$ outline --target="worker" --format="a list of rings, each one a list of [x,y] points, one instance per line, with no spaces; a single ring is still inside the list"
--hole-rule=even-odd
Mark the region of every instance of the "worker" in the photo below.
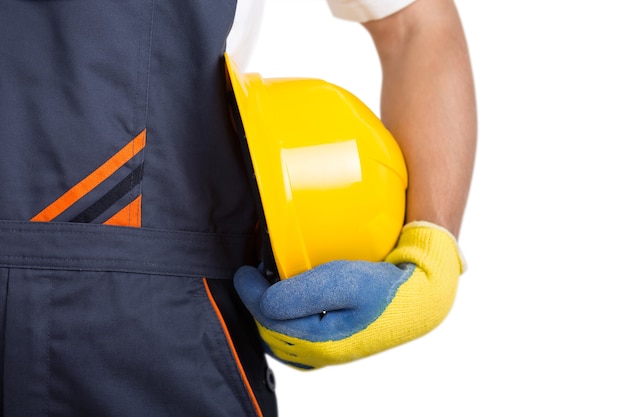
[[[439,315],[422,323],[420,295],[421,278],[444,279],[450,296],[462,267],[456,243],[469,188],[475,144],[475,120],[471,74],[464,34],[452,0],[380,0],[374,7],[365,2],[328,1],[337,16],[363,22],[377,47],[383,68],[382,120],[401,146],[409,172],[405,229],[384,263],[330,263],[314,275],[332,274],[347,284],[362,275],[365,279],[352,295],[372,302],[353,321],[354,327],[328,332],[346,353],[338,354],[301,326],[272,312],[272,305],[284,303],[285,297],[270,295],[282,283],[309,290],[312,284],[295,276],[269,287],[256,276],[258,215],[227,98],[224,52],[236,9],[236,1],[169,1],[131,0],[35,1],[11,0],[0,2],[0,346],[2,350],[0,399],[4,416],[272,416],[278,414],[272,376],[264,350],[296,366],[309,369],[365,357],[421,335],[441,320],[452,301],[426,309]],[[277,335],[299,343],[294,352],[281,352],[271,341]],[[301,309],[312,312],[317,301],[305,296]],[[376,337],[375,329],[383,329],[375,348],[362,348]],[[283,315],[291,315],[295,306],[282,305]],[[380,283],[384,275],[392,284]]]

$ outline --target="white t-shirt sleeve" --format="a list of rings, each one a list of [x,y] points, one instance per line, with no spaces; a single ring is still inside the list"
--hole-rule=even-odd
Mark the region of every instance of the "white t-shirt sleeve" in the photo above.
[[[245,69],[252,54],[261,26],[265,2],[264,0],[238,0],[233,26],[227,40],[227,51],[231,57],[238,65],[241,70]]]
[[[327,0],[333,15],[339,18],[359,22],[365,22],[385,17],[394,13],[404,8],[416,0]]]

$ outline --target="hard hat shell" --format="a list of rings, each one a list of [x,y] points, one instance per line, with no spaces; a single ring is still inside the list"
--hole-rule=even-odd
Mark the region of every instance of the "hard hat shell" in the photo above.
[[[320,79],[288,78],[263,78],[257,73],[240,73],[235,63],[225,54],[227,74],[243,129],[265,220],[276,268],[282,280],[332,260],[352,260],[381,261],[394,247],[404,221],[407,174],[403,156],[397,143],[379,119],[363,102],[346,90]]]

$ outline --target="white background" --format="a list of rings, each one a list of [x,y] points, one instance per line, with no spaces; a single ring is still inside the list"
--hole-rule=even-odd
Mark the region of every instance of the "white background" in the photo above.
[[[453,311],[438,329],[415,342],[352,364],[309,372],[296,371],[271,361],[277,377],[281,417],[336,416],[626,416],[626,322],[625,221],[626,155],[626,15],[619,0],[580,1],[576,0],[457,0],[470,47],[477,90],[479,118],[479,144],[474,179],[460,241],[470,269],[462,277]],[[380,76],[377,58],[366,31],[359,25],[332,18],[324,0],[267,0],[262,30],[248,69],[266,76],[306,76],[322,78],[347,88],[377,111]]]

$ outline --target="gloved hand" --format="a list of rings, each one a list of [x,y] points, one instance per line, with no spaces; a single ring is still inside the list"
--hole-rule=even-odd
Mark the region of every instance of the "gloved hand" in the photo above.
[[[459,277],[464,267],[455,239],[447,230],[427,222],[414,222],[404,226],[397,245],[383,262],[343,261],[330,262],[293,277],[271,285],[256,268],[245,266],[236,271],[234,284],[242,300],[256,320],[261,335],[271,355],[283,362],[299,368],[309,369],[348,362],[371,355],[417,338],[433,329],[445,318],[453,303]]]

